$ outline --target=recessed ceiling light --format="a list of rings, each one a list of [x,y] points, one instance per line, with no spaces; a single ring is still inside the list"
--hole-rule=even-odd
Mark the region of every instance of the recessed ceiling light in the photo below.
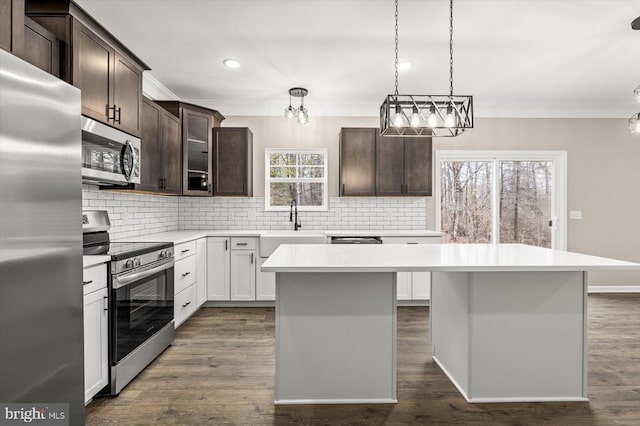
[[[223,59],[223,64],[227,67],[232,69],[236,69],[240,67],[240,63],[236,60],[230,59],[225,59],[224,61]]]
[[[403,61],[405,62],[399,62],[398,65],[398,70],[403,71],[407,70],[412,67],[412,63],[407,61]]]

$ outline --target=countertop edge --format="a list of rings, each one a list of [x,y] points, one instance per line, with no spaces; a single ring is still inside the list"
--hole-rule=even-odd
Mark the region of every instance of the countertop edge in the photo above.
[[[108,262],[111,260],[111,257],[107,255],[86,255],[84,256],[83,257],[83,268],[87,268],[93,266]]]

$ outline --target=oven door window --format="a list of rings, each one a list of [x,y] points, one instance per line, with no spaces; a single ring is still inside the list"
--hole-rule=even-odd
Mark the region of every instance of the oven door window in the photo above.
[[[130,353],[165,326],[171,322],[174,314],[173,277],[174,269],[170,268],[143,279],[113,290],[114,294],[112,307],[114,314],[112,328],[113,332],[112,337],[114,344],[112,348],[114,361],[119,362]]]

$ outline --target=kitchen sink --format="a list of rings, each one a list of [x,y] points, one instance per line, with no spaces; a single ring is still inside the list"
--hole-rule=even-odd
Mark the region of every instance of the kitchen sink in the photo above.
[[[325,244],[327,241],[324,231],[307,231],[279,230],[277,231],[269,231],[263,232],[260,238],[260,257],[268,257],[276,250],[279,245],[284,244]]]

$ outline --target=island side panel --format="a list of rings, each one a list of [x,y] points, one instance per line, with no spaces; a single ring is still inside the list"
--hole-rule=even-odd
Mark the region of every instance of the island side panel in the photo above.
[[[468,394],[470,402],[531,401],[570,401],[586,399],[586,291],[585,272],[473,272],[470,281],[470,389]]]
[[[430,305],[431,339],[434,355],[434,360],[466,399],[469,389],[469,272],[433,272],[431,280],[431,298]]]
[[[275,404],[340,403],[396,403],[396,320],[395,273],[294,273],[278,272],[276,276],[276,381]]]

